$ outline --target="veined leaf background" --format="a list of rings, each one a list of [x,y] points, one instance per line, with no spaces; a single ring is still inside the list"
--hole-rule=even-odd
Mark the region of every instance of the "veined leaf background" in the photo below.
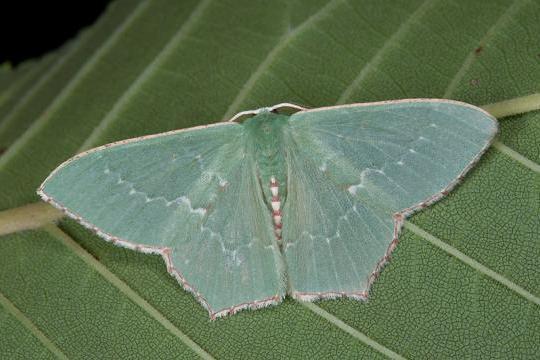
[[[113,3],[96,23],[58,51],[12,69],[8,66],[0,67],[0,204],[0,234],[0,322],[0,358],[7,358],[283,358],[537,358],[540,340],[540,115],[538,111],[540,84],[540,2],[531,0],[379,1],[213,1],[119,0]],[[210,321],[207,312],[167,273],[161,257],[141,254],[108,244],[71,221],[48,222],[58,214],[46,205],[25,206],[38,201],[35,190],[44,178],[63,160],[82,150],[116,140],[219,121],[244,110],[290,101],[311,107],[412,97],[450,98],[481,105],[510,101],[485,107],[496,115],[516,114],[500,119],[500,133],[495,143],[461,185],[445,199],[409,219],[393,257],[373,287],[369,301],[333,300],[304,305],[288,299],[281,305]]]

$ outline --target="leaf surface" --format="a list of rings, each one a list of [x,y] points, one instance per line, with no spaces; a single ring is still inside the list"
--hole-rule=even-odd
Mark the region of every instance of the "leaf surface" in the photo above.
[[[56,227],[10,234],[0,238],[0,357],[53,357],[58,351],[70,358],[99,353],[104,357],[120,357],[311,358],[373,358],[399,355],[406,358],[534,358],[540,338],[540,236],[539,112],[532,112],[500,119],[500,134],[495,144],[462,184],[444,200],[412,217],[410,226],[402,233],[396,252],[375,283],[368,303],[340,299],[315,303],[324,315],[289,299],[277,307],[245,312],[211,323],[205,310],[169,276],[161,258],[111,246],[68,219]],[[10,115],[11,133],[8,149],[0,156],[0,209],[9,209],[37,201],[35,190],[52,169],[78,151],[115,140],[218,121],[237,112],[286,101],[314,107],[333,104],[416,97],[445,97],[481,105],[540,92],[540,67],[537,35],[540,31],[540,4],[536,1],[408,1],[403,3],[362,1],[297,1],[278,4],[259,1],[121,1],[114,2],[95,25],[83,33],[65,51],[66,60],[58,66],[33,64],[38,79],[53,71],[44,81],[14,89],[23,76],[18,69],[0,72],[0,95],[15,94],[10,110],[25,98],[28,104]],[[0,126],[8,121],[5,110],[1,110]]]

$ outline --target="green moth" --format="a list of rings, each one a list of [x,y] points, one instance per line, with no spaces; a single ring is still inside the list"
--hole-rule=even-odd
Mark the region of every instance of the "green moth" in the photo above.
[[[229,121],[116,142],[87,151],[68,160],[51,173],[37,191],[41,197],[108,241],[138,251],[162,255],[171,274],[216,318],[246,308],[257,308],[279,303],[286,294],[303,301],[339,297],[366,299],[371,285],[395,248],[404,218],[446,195],[487,149],[497,130],[497,121],[482,109],[461,102],[431,99],[412,99],[309,109],[287,103],[241,113]]]

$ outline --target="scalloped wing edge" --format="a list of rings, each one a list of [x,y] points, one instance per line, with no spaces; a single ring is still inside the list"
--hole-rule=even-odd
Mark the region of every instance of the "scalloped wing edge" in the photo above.
[[[165,247],[158,247],[136,244],[103,231],[77,214],[71,211],[48,195],[41,188],[37,194],[46,202],[65,213],[68,217],[73,219],[106,241],[118,246],[146,254],[154,254],[161,255],[167,267],[167,272],[173,276],[180,283],[184,289],[194,295],[197,301],[208,311],[209,315],[212,320],[246,309],[256,309],[279,304],[285,296],[277,294],[271,297],[250,302],[238,304],[231,307],[218,310],[214,310],[209,304],[205,297],[192,285],[185,278],[174,266],[171,257],[172,249]]]

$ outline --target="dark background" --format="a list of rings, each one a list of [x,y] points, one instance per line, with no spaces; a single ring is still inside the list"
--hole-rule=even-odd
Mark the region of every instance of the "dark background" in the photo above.
[[[37,57],[59,47],[69,39],[74,38],[80,30],[94,23],[105,9],[110,0],[90,0],[86,1],[57,2],[53,1],[26,2],[22,1],[12,2],[2,2],[0,10],[0,64],[8,61],[15,65],[26,59]]]

